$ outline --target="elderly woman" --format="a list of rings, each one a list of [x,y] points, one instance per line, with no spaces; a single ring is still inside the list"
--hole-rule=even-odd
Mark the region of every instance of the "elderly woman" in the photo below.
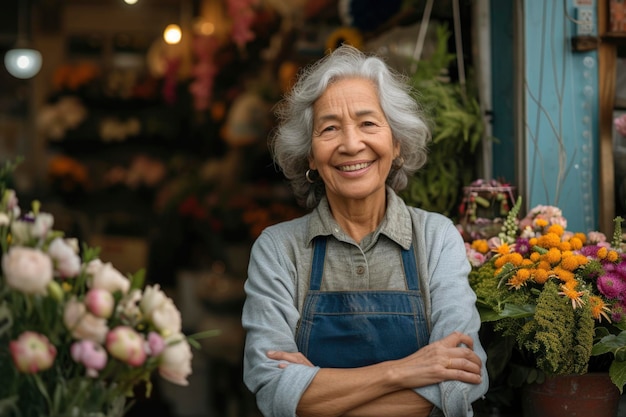
[[[396,193],[407,185],[408,177],[425,164],[429,131],[407,84],[379,58],[367,56],[350,46],[342,46],[304,71],[277,111],[280,121],[271,144],[275,160],[292,184],[296,196],[312,211],[305,216],[267,228],[252,247],[242,320],[247,333],[244,363],[244,379],[264,416],[441,416],[473,416],[472,403],[486,392],[488,383],[484,352],[478,338],[480,322],[467,276],[470,270],[462,238],[451,221],[442,215],[407,206]]]

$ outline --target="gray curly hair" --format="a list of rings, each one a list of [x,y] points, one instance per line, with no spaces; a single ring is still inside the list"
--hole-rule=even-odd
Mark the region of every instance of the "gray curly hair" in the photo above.
[[[404,162],[399,168],[390,170],[386,183],[397,192],[405,188],[411,175],[426,163],[427,155],[427,145],[431,138],[431,134],[420,107],[415,98],[413,90],[406,77],[388,67],[381,58],[368,55],[349,45],[343,45],[302,71],[292,89],[275,108],[278,124],[270,139],[270,149],[274,160],[290,183],[296,198],[305,208],[314,208],[325,193],[324,181],[308,182],[304,174],[308,169],[313,131],[313,105],[331,83],[339,79],[351,77],[365,78],[373,81],[377,89],[381,107],[386,117],[392,132],[393,140],[400,144],[400,157]]]

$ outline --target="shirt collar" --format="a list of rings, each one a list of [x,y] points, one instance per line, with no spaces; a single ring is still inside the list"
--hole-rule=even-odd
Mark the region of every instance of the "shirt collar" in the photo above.
[[[386,188],[387,200],[387,207],[384,218],[378,228],[374,233],[374,240],[377,240],[379,235],[383,234],[406,250],[410,247],[412,239],[412,222],[408,208],[402,199],[389,187]],[[344,241],[348,239],[347,235],[343,231],[336,222],[331,213],[327,198],[323,197],[317,207],[312,211],[308,227],[307,241],[310,242],[317,236],[327,236],[331,235],[339,240]]]

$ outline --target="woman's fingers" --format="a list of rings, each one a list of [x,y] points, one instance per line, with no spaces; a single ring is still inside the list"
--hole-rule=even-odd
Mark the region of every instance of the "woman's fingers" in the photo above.
[[[290,364],[300,364],[313,367],[314,366],[302,353],[298,352],[272,351],[268,351],[267,354],[268,358],[284,362],[278,365],[280,368],[284,368]]]

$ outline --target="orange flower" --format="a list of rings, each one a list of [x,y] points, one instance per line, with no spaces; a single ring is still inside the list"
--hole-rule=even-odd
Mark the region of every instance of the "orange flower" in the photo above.
[[[571,299],[572,306],[574,309],[583,305],[585,301],[581,298],[585,293],[581,291],[576,291],[576,286],[578,285],[577,281],[573,280],[561,285],[562,291],[558,293]]]
[[[612,322],[611,321],[607,313],[610,312],[610,308],[606,304],[600,297],[596,296],[590,296],[589,300],[591,309],[592,315],[595,319],[601,322],[603,316],[608,322]]]
[[[560,237],[561,236],[563,235],[564,231],[563,227],[560,225],[556,224],[552,224],[547,230],[548,233],[553,233]]]
[[[561,242],[560,237],[554,233],[548,233],[539,237],[538,236],[537,243],[538,245],[544,248],[554,248],[559,247],[559,246]]]

